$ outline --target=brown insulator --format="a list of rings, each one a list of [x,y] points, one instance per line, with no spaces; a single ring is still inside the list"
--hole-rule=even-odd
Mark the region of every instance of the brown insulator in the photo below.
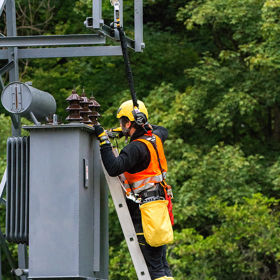
[[[75,89],[73,89],[71,95],[65,100],[68,101],[73,101],[76,100],[74,101],[79,100],[80,102],[81,98],[77,93]]]
[[[98,112],[94,111],[96,112],[92,112],[91,115],[95,117],[100,117],[101,116]]]
[[[94,125],[99,124],[98,119],[100,116],[100,114],[98,113],[100,106],[100,105],[95,99],[92,95],[90,98],[91,104],[90,103],[89,107],[92,111],[92,112],[89,116],[89,117],[93,123]]]
[[[91,96],[90,99],[91,103],[90,107],[94,107],[98,110],[100,108],[100,104],[98,103],[94,97],[95,96]]]
[[[89,118],[89,116],[92,112],[89,108],[89,106],[91,103],[89,99],[87,98],[85,93],[83,89],[83,92],[81,96],[80,104],[82,108],[82,110],[80,112],[82,118],[83,119],[79,122],[87,124],[92,124],[92,122]]]
[[[65,100],[69,102],[69,106],[65,109],[69,112],[69,116],[66,119],[67,121],[72,122],[80,122],[82,119],[81,115],[80,117],[80,112],[82,109],[81,105],[80,107],[80,103],[81,97],[77,94],[76,90],[72,89],[72,94]]]
[[[98,119],[100,116],[101,115],[97,112],[92,112],[89,116],[90,119],[94,125],[99,124]]]

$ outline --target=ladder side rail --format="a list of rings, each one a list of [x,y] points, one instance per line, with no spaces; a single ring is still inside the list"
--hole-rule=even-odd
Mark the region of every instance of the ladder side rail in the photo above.
[[[149,272],[145,261],[139,245],[137,237],[131,217],[128,209],[122,187],[122,183],[118,177],[113,177],[109,176],[103,164],[103,168],[105,176],[115,207],[125,239],[135,268],[137,276],[139,280],[151,280]]]

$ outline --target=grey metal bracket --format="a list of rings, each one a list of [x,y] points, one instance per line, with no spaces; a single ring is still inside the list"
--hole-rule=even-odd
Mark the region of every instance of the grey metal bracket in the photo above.
[[[92,27],[95,29],[99,29],[100,27],[103,23],[102,14],[102,0],[92,0],[92,14],[93,18]]]
[[[15,270],[20,274],[18,274],[14,273],[18,276],[20,276],[21,280],[25,280],[27,279],[26,275],[28,275],[28,268],[27,270],[28,265],[28,261],[27,246],[24,244],[19,244],[18,247],[18,262],[19,268]]]
[[[0,0],[0,17],[5,7],[7,0]]]
[[[109,56],[118,56],[122,55],[121,46],[96,46],[94,47],[77,47],[45,48],[23,49],[18,49],[18,59],[37,58],[47,58],[68,57],[78,57]],[[0,59],[8,59],[8,50],[0,50]]]
[[[7,168],[6,168],[3,175],[0,185],[0,203],[5,204],[6,204],[6,200],[3,197],[4,191],[6,186],[7,176]]]
[[[42,124],[38,121],[33,112],[30,112],[30,116],[32,119],[32,120],[36,126],[38,126]]]
[[[0,84],[2,88],[3,90],[5,86],[4,87],[4,83],[1,75],[0,76]]]
[[[106,279],[96,278],[90,277],[84,278],[87,280],[108,280]]]
[[[114,29],[109,26],[104,24],[104,22],[102,18],[102,14],[100,8],[102,0],[93,0],[93,10],[92,17],[87,17],[84,23],[87,28],[93,29],[99,33],[104,35],[114,40],[119,40],[118,30]],[[137,52],[142,52],[145,47],[143,40],[143,0],[134,0],[134,39],[127,37],[128,47],[132,49]],[[123,0],[119,0],[120,6],[120,18],[121,26],[123,26]],[[116,19],[114,14],[114,22]],[[114,23],[114,27],[117,25]]]
[[[2,75],[14,68],[15,64],[13,60],[11,61],[4,66],[0,69],[0,75]]]
[[[10,114],[10,115],[14,129],[19,129],[20,127],[20,125],[19,116],[17,116],[14,114]]]
[[[15,275],[21,277],[21,278],[25,277],[26,280],[25,274],[26,275],[28,275],[28,269],[24,269],[18,268],[13,271]]]
[[[118,33],[119,33],[117,29],[114,29],[109,26],[108,26],[104,24],[100,30],[99,29],[99,33],[100,33],[114,40],[115,40],[119,41],[119,37]],[[135,49],[135,41],[128,37],[126,37],[127,42],[127,46],[132,49]]]
[[[106,41],[104,37],[97,34],[74,34],[72,35],[59,35],[25,36],[9,36],[0,38],[0,47],[28,47],[47,46],[51,46],[74,45],[82,45],[105,44]]]
[[[1,181],[0,186],[0,198],[2,199],[3,194],[5,189],[7,178],[7,166],[4,172],[4,174]]]
[[[12,255],[8,247],[7,243],[3,234],[1,230],[0,228],[0,244],[7,258],[7,260],[9,264],[13,271],[14,269],[15,271],[16,267],[15,263],[16,263],[12,256]],[[16,276],[15,275],[16,279],[20,280],[20,278]]]
[[[145,44],[143,42],[143,0],[134,0],[134,23],[135,41],[135,51],[137,52],[141,52],[145,48]]]

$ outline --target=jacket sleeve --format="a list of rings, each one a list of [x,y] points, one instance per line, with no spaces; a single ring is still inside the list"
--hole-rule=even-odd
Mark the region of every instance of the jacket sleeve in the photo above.
[[[126,171],[128,171],[134,168],[136,164],[137,164],[143,160],[142,158],[143,156],[141,152],[141,146],[137,143],[132,142],[126,146],[120,153],[117,157],[114,154],[110,145],[103,145],[101,148],[101,155],[104,166],[109,175],[113,177],[121,174]]]
[[[162,141],[163,144],[165,141],[168,137],[168,130],[165,128],[161,126],[152,125],[153,131],[153,133],[160,137],[160,138]]]

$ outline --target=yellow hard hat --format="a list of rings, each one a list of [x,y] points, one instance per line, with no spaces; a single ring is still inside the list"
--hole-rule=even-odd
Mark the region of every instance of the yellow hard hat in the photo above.
[[[134,117],[132,112],[134,108],[132,99],[127,101],[123,102],[120,106],[117,112],[117,118],[120,118],[124,116],[128,118],[131,121],[135,121]],[[145,114],[148,120],[148,112],[145,105],[142,101],[137,100],[137,102],[139,106],[139,111]]]

